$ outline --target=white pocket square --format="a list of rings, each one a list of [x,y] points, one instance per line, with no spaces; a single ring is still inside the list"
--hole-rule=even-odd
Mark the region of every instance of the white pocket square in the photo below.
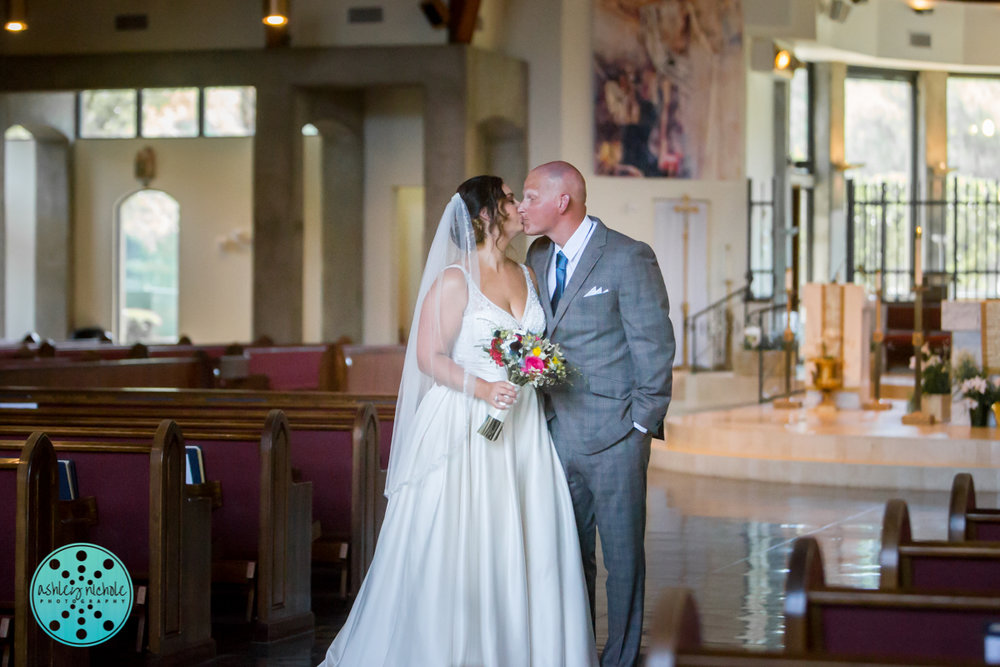
[[[597,286],[593,286],[584,296],[584,298],[607,293],[610,291],[608,288],[604,288]]]

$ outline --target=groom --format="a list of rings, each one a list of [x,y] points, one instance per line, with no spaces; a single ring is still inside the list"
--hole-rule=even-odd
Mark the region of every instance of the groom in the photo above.
[[[563,348],[568,362],[579,372],[571,383],[549,390],[544,397],[549,427],[572,494],[592,614],[595,619],[596,531],[600,531],[603,557],[607,571],[608,639],[602,654],[602,667],[638,665],[644,601],[645,559],[646,477],[652,436],[663,436],[663,422],[671,396],[674,337],[668,314],[668,299],[660,270],[651,247],[612,230],[586,213],[586,185],[580,172],[567,162],[551,162],[532,169],[525,182],[522,202],[518,209],[527,235],[542,235],[530,247],[526,261],[536,274],[546,316],[548,337]]]

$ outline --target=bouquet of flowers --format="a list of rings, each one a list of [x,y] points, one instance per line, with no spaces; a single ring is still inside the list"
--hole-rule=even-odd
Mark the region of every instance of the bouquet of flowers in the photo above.
[[[567,380],[569,371],[561,348],[547,339],[524,330],[514,330],[498,329],[494,333],[491,343],[483,348],[497,365],[505,369],[510,382],[520,387],[529,384],[535,387],[553,386]],[[491,408],[486,419],[477,432],[492,441],[498,439],[507,410]]]

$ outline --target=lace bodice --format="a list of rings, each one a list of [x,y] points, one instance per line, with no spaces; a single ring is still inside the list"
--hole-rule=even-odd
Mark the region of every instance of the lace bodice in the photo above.
[[[503,369],[494,364],[483,348],[489,343],[496,329],[524,329],[536,334],[544,334],[546,321],[544,312],[526,266],[521,265],[527,285],[528,294],[523,314],[520,321],[511,314],[488,299],[475,284],[469,281],[469,301],[464,313],[460,332],[453,347],[452,358],[474,375],[490,381],[505,379],[506,375]]]

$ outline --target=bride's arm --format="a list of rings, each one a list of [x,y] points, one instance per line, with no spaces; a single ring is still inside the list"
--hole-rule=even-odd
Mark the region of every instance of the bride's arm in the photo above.
[[[444,271],[426,295],[420,314],[417,345],[417,359],[420,371],[431,377],[436,383],[481,399],[496,407],[507,407],[507,399],[512,399],[516,392],[515,386],[507,382],[488,382],[469,373],[451,358],[451,352],[461,327],[463,314],[469,299],[468,286],[464,275],[459,269],[451,268]]]

